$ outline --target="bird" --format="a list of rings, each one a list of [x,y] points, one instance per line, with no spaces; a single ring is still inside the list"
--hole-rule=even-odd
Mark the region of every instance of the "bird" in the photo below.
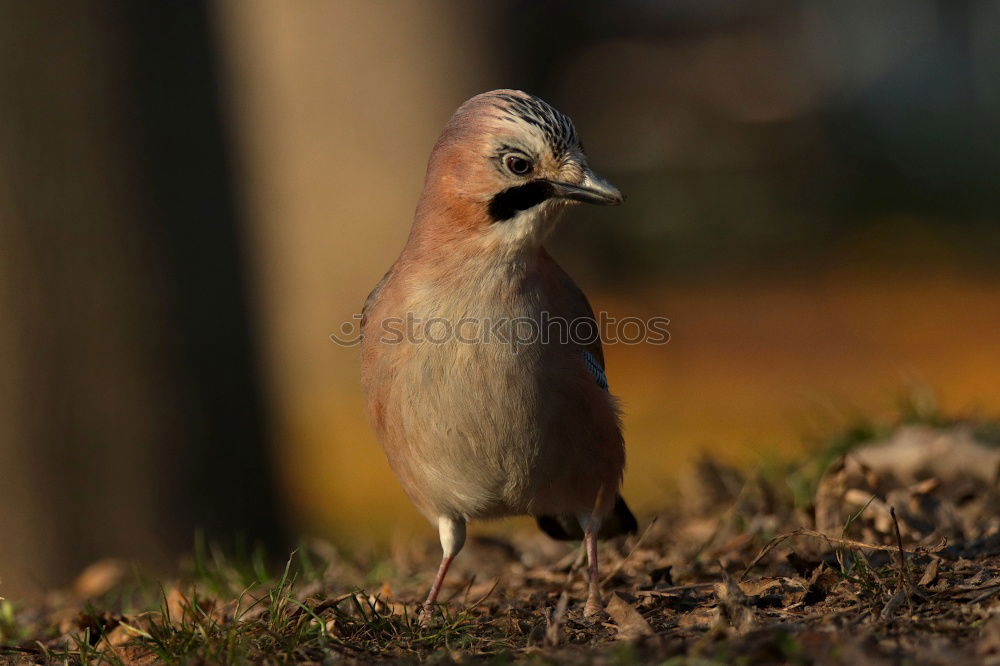
[[[420,614],[429,618],[450,565],[465,543],[467,522],[519,515],[535,516],[539,528],[554,539],[581,540],[588,558],[585,616],[594,617],[603,609],[599,585],[597,540],[637,531],[637,521],[620,493],[626,459],[619,403],[609,391],[597,322],[585,294],[543,247],[565,209],[579,203],[613,206],[625,201],[619,190],[592,170],[572,120],[540,98],[519,90],[502,89],[481,93],[464,102],[445,125],[432,150],[409,236],[401,253],[364,302],[361,320],[361,376],[368,418],[390,466],[408,497],[438,530],[443,557]]]

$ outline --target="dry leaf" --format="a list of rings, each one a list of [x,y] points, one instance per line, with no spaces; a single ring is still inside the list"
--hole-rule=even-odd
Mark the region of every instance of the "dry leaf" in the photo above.
[[[888,620],[902,604],[905,599],[905,594],[903,589],[901,586],[886,604],[880,614],[881,620]]]
[[[119,648],[126,645],[135,638],[146,635],[151,623],[150,619],[151,614],[146,614],[129,618],[121,618],[120,622],[102,638],[98,645],[104,647]]]
[[[739,587],[744,594],[748,596],[757,596],[775,587],[781,587],[781,580],[777,578],[762,578],[757,580],[743,581],[738,583]]]
[[[641,637],[654,635],[654,631],[645,618],[639,613],[637,609],[617,594],[613,594],[605,609],[618,627],[617,639],[622,640],[635,640]]]
[[[923,574],[918,584],[923,587],[928,587],[934,583],[937,578],[940,560],[936,558],[933,558],[928,565]]]

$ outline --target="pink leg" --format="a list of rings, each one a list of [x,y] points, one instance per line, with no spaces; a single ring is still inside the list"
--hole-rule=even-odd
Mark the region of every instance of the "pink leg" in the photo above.
[[[588,573],[589,587],[588,598],[585,606],[584,613],[584,617],[591,617],[595,616],[603,610],[603,606],[600,594],[598,574],[597,540],[596,529],[588,529],[585,533],[585,542],[588,558]]]
[[[452,561],[454,556],[445,554],[442,559],[439,568],[432,586],[423,606],[423,611],[426,618],[431,614],[433,605],[436,600],[446,574]]]
[[[423,605],[421,623],[426,626],[429,622],[433,611],[433,605],[437,598],[446,574],[453,559],[461,549],[465,541],[466,531],[466,525],[464,519],[443,516],[438,519],[439,532],[442,546],[443,556],[436,576],[428,596]]]

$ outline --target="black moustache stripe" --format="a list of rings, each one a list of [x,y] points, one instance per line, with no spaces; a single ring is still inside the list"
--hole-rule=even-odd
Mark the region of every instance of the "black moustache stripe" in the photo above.
[[[555,193],[551,184],[543,180],[535,180],[519,186],[509,188],[493,196],[489,203],[488,212],[494,222],[498,222],[508,220],[515,216],[518,212],[529,209],[553,197]]]

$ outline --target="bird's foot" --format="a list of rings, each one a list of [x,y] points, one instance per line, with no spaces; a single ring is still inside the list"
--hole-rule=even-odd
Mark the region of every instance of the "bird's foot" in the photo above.
[[[434,605],[430,603],[424,603],[419,613],[419,623],[420,627],[425,628],[429,627],[433,619]]]
[[[599,596],[594,594],[590,594],[584,608],[584,617],[590,619],[596,618],[600,613],[604,611],[604,608]]]

